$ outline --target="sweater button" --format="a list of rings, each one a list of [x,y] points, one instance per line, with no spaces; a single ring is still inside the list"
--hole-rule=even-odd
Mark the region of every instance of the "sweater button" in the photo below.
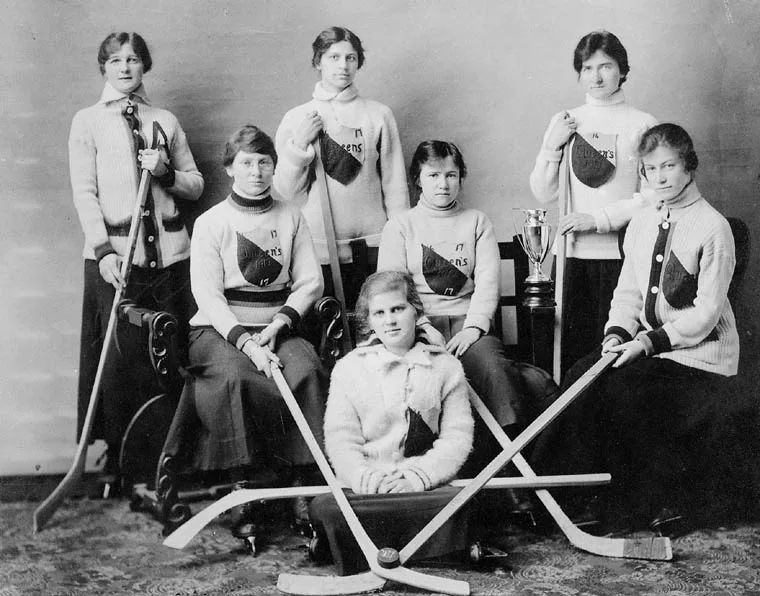
[[[651,291],[652,294],[657,294],[658,292],[659,291],[657,286],[653,286],[650,291]]]
[[[670,226],[671,225],[667,222],[663,222],[662,225],[662,229],[667,230]]]
[[[655,260],[659,263],[663,262],[664,258],[662,254],[657,254],[655,258]]]
[[[153,235],[149,235],[147,239],[149,243],[150,242],[154,242],[155,238]]]
[[[157,264],[157,262],[155,261],[151,261],[150,264],[150,268],[156,268]]]

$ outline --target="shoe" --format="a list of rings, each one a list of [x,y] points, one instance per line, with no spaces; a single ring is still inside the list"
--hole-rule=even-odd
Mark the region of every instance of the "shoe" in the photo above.
[[[648,525],[649,529],[659,536],[673,538],[686,534],[689,530],[689,525],[685,516],[673,508],[664,507]]]

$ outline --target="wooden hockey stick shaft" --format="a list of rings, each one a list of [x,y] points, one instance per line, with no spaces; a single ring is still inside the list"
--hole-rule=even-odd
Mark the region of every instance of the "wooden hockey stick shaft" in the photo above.
[[[34,533],[41,531],[63,501],[79,484],[84,474],[87,451],[100,398],[100,391],[105,365],[109,358],[116,328],[118,306],[125,293],[131,269],[141,222],[141,215],[147,199],[151,176],[149,170],[142,170],[136,201],[131,221],[128,239],[128,251],[121,264],[121,274],[124,282],[114,295],[99,361],[79,442],[71,468],[60,483],[35,511],[33,515]]]
[[[555,315],[553,357],[553,377],[558,386],[561,382],[561,354],[563,303],[564,276],[567,241],[567,236],[560,233],[559,223],[556,238],[555,293]],[[558,223],[568,214],[570,196],[570,149],[571,137],[565,145],[562,158],[559,165],[558,180],[558,198],[559,210]]]
[[[353,347],[347,311],[347,304],[341,274],[335,229],[326,174],[320,147],[320,141],[319,137],[313,143],[315,154],[314,161],[315,165],[316,183],[317,181],[327,243],[329,263],[335,296],[342,306],[341,321],[343,332],[343,346],[344,354],[348,353]]]
[[[380,577],[435,592],[450,594],[454,596],[469,596],[469,584],[465,582],[423,574],[400,566],[388,569],[380,566],[377,560],[378,550],[367,533],[350,504],[306,420],[279,367],[271,365],[272,376],[284,400],[333,495],[370,567],[371,572]]]
[[[564,512],[548,490],[544,488],[534,488],[536,495],[571,543],[579,549],[602,556],[667,561],[672,559],[672,550],[670,539],[666,537],[657,537],[641,539],[617,538],[609,538],[591,535],[580,530]],[[503,449],[509,449],[513,443],[480,398],[474,391],[470,390],[471,403]],[[517,453],[512,461],[522,476],[528,479],[537,479],[538,477],[523,456]]]
[[[491,479],[533,439],[545,428],[602,373],[614,362],[618,355],[614,353],[607,353],[570,387],[526,428],[512,443],[509,448],[505,449],[484,468],[472,481],[468,486],[457,494],[400,552],[400,559],[403,564],[411,556]]]
[[[211,521],[226,511],[236,506],[253,501],[263,501],[304,497],[311,497],[332,492],[330,487],[322,485],[291,487],[245,489],[233,491],[223,496],[176,529],[164,540],[163,545],[181,550]],[[534,489],[573,486],[607,485],[611,478],[609,474],[578,474],[576,475],[549,475],[545,476],[497,478],[491,480],[482,488],[494,490],[509,488]],[[465,488],[472,479],[460,479],[450,482],[451,487]]]

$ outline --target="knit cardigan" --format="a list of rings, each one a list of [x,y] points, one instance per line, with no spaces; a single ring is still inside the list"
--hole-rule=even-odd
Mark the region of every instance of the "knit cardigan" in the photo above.
[[[596,232],[573,234],[568,235],[567,256],[582,259],[620,259],[616,230],[624,227],[635,213],[646,206],[640,195],[634,197],[639,185],[637,146],[643,132],[657,124],[657,120],[649,114],[635,109],[626,103],[624,91],[620,89],[607,99],[599,100],[587,95],[585,105],[567,111],[578,123],[577,132],[585,138],[590,138],[595,134],[614,135],[615,172],[607,182],[596,188],[588,186],[579,180],[570,166],[570,204],[566,212],[588,213],[593,216],[596,224]],[[544,148],[544,144],[555,123],[566,115],[563,111],[553,116],[544,135],[541,149],[530,177],[530,184],[533,195],[540,203],[552,203],[558,201],[559,191],[559,167],[564,151]]]
[[[293,139],[294,133],[308,112],[317,110],[324,122],[326,132],[337,139],[341,130],[355,130],[364,160],[356,178],[346,185],[327,175],[327,184],[341,262],[351,262],[351,252],[348,244],[352,239],[364,238],[369,246],[377,246],[383,226],[389,217],[410,207],[401,142],[396,122],[390,109],[381,103],[360,97],[353,85],[338,94],[330,94],[317,82],[312,101],[296,107],[286,113],[276,133],[276,147],[279,159],[274,179],[274,188],[285,200],[293,200],[302,208],[313,236],[318,256],[323,264],[329,263],[325,230],[319,193],[319,186],[315,181],[314,148],[311,144],[304,151],[294,145]]]
[[[324,425],[325,447],[338,479],[357,493],[366,493],[373,473],[400,471],[417,491],[429,490],[452,480],[464,463],[471,449],[474,425],[468,397],[468,387],[461,364],[441,347],[418,343],[403,356],[396,356],[376,341],[354,350],[337,362],[332,374]],[[410,410],[418,413],[437,437],[429,450],[419,456],[403,457],[409,424]]]
[[[492,224],[484,213],[476,209],[464,208],[457,201],[445,210],[429,206],[423,198],[414,208],[391,219],[384,227],[378,257],[378,270],[408,270],[413,277],[427,316],[464,316],[463,327],[477,327],[488,333],[498,304],[500,293],[500,255]]]
[[[275,316],[283,317],[288,326],[295,326],[323,293],[323,280],[314,251],[309,231],[301,214],[294,206],[267,198],[252,201],[233,193],[226,200],[209,209],[196,220],[192,240],[190,268],[192,291],[198,306],[198,312],[190,321],[191,326],[211,325],[232,344],[240,348],[250,336],[245,327],[268,325]]]
[[[85,236],[83,256],[88,259],[99,259],[109,253],[126,254],[129,228],[138,190],[141,170],[138,169],[132,134],[123,114],[128,97],[107,83],[97,104],[79,111],[73,118],[69,139],[70,172],[73,198]],[[204,189],[204,181],[196,166],[184,132],[175,116],[168,111],[151,106],[142,85],[133,94],[146,147],[151,147],[153,122],[158,122],[167,136],[171,175],[165,177],[170,183],[153,179],[150,185],[154,206],[152,215],[159,238],[155,239],[159,259],[153,266],[147,260],[144,248],[145,232],[142,226],[133,263],[142,267],[162,268],[189,257],[190,249],[189,236],[174,199],[197,200]]]
[[[624,243],[625,260],[612,301],[605,340],[613,335],[622,341],[640,338],[654,357],[666,358],[684,365],[727,376],[735,375],[738,369],[739,341],[734,315],[727,294],[736,262],[733,236],[728,221],[702,197],[693,181],[684,190],[676,202],[667,207],[650,207],[637,214],[628,226]]]

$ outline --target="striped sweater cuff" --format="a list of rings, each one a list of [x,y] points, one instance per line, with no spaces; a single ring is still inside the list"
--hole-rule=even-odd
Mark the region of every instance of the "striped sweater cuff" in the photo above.
[[[110,254],[117,254],[117,251],[113,247],[110,242],[111,241],[107,241],[99,246],[94,247],[94,252],[95,258],[98,263],[106,256]]]
[[[609,339],[613,337],[619,339],[621,343],[626,343],[633,340],[633,338],[629,332],[625,329],[621,327],[617,326],[611,326],[605,330],[605,335],[604,339],[602,343],[604,344]]]
[[[657,329],[649,332],[644,336],[651,342],[654,354],[658,354],[664,352],[668,352],[672,350],[670,339],[664,329],[661,327]]]
[[[175,183],[176,173],[174,169],[167,166],[168,168],[166,173],[159,177],[155,177],[155,180],[164,188],[171,188]]]
[[[239,349],[242,349],[243,344],[249,339],[253,339],[246,329],[240,325],[235,325],[229,332],[227,337],[227,341],[231,344],[235,346]]]
[[[287,306],[283,306],[273,318],[279,318],[285,321],[286,325],[292,329],[299,324],[300,320],[300,315],[296,310],[291,307]]]

